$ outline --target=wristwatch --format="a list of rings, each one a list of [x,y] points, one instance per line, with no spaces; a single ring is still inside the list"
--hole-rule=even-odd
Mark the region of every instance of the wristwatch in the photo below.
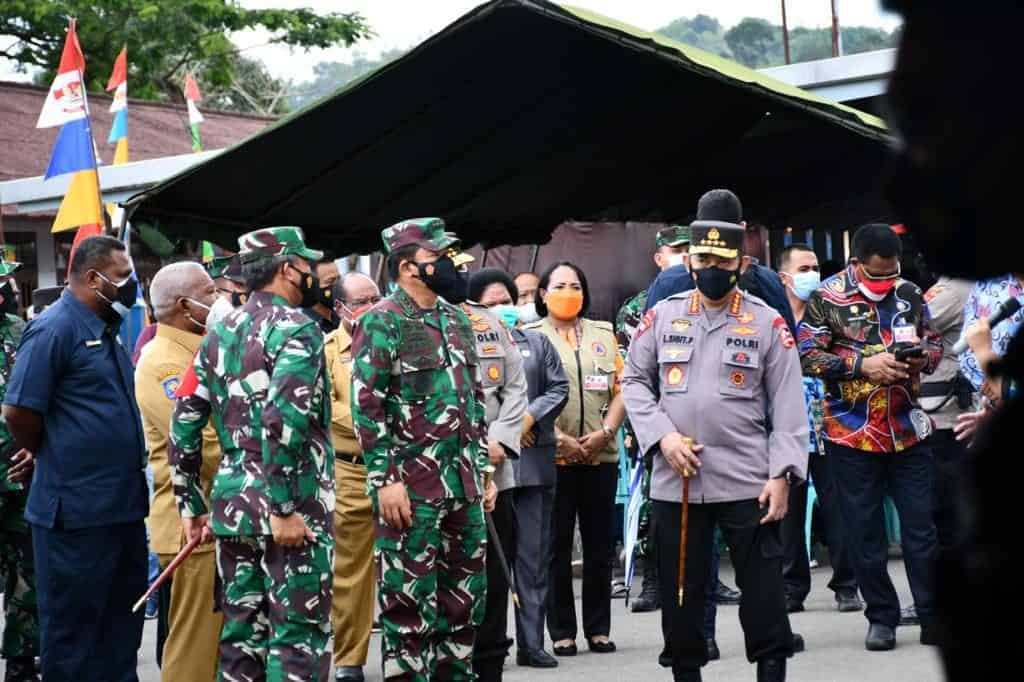
[[[602,429],[603,433],[607,436],[609,440],[612,440],[614,436],[614,431],[604,424],[602,424]]]

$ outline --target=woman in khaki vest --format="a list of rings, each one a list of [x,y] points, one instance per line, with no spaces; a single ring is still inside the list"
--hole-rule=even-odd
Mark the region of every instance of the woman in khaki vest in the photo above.
[[[577,627],[571,563],[575,524],[578,516],[583,553],[583,632],[591,652],[608,653],[615,651],[615,645],[609,638],[610,624],[614,513],[619,454],[615,436],[626,414],[619,391],[622,365],[611,323],[582,319],[588,307],[589,295],[585,274],[571,262],[559,262],[549,267],[540,278],[535,306],[541,320],[527,327],[545,334],[556,348],[569,381],[569,398],[556,423],[558,472],[554,513],[553,552],[548,600],[548,627],[556,655],[575,656]]]

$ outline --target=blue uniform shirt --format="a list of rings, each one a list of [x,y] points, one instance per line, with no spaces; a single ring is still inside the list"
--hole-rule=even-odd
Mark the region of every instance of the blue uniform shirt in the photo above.
[[[140,521],[148,515],[148,492],[144,473],[146,456],[140,415],[136,404],[131,357],[101,319],[66,290],[58,301],[25,328],[4,403],[38,412],[43,417],[43,431],[25,517],[29,522],[52,529],[59,519],[65,528],[73,529]]]

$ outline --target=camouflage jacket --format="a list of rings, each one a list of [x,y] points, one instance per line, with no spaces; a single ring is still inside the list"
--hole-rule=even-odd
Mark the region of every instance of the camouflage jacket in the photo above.
[[[630,343],[643,316],[647,298],[647,290],[642,290],[627,300],[620,308],[615,319],[615,333],[620,353],[625,360]]]
[[[440,299],[432,309],[423,310],[400,288],[361,317],[353,335],[353,419],[366,464],[368,493],[374,496],[377,488],[402,481],[413,499],[476,498],[482,494],[482,474],[488,463],[486,448],[485,399],[478,377],[478,360],[470,321],[464,312]]]
[[[211,415],[224,454],[213,481],[211,526],[215,535],[270,535],[269,514],[286,515],[297,510],[319,537],[331,537],[334,505],[334,453],[330,439],[330,386],[323,353],[324,337],[314,321],[279,297],[256,291],[244,306],[227,315],[222,322],[209,330],[194,361],[195,387],[183,382],[172,418],[168,459],[173,471],[173,489],[183,518],[207,513],[200,481],[203,427]]]
[[[16,352],[20,338],[21,325],[17,324],[18,318],[12,315],[8,315],[4,318],[0,318],[0,404],[5,397],[9,378],[14,365]],[[14,440],[9,431],[1,413],[0,415],[0,492],[24,489],[24,484],[13,484],[7,481],[7,472],[9,468],[9,458],[14,454],[15,448]]]

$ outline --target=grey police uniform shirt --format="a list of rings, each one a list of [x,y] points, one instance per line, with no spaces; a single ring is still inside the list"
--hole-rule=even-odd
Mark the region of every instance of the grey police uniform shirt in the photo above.
[[[945,277],[941,277],[925,294],[925,299],[929,309],[931,328],[942,335],[943,353],[939,363],[932,375],[921,375],[922,387],[930,383],[948,383],[954,381],[959,370],[958,355],[951,350],[961,336],[966,302],[974,283],[970,281]],[[954,427],[957,416],[962,412],[954,396],[947,400],[942,397],[921,397],[920,402],[923,409],[930,414],[937,430],[950,429]]]
[[[782,316],[758,298],[737,290],[722,311],[705,311],[696,290],[674,295],[656,305],[643,318],[631,345],[622,382],[624,401],[643,453],[658,447],[661,438],[675,431],[705,446],[699,456],[703,465],[690,484],[690,503],[728,502],[758,498],[768,480],[790,474],[798,480],[806,479],[809,431],[798,353],[791,333]],[[681,478],[661,455],[655,458],[650,498],[662,501],[681,502]]]
[[[522,421],[528,404],[527,385],[522,356],[507,326],[485,307],[473,302],[466,302],[465,309],[470,319],[476,350],[479,360],[479,376],[484,392],[488,441],[496,441],[504,446],[507,456],[519,457],[521,446]],[[515,487],[515,475],[512,467],[507,460],[495,468],[494,479],[499,492]]]

